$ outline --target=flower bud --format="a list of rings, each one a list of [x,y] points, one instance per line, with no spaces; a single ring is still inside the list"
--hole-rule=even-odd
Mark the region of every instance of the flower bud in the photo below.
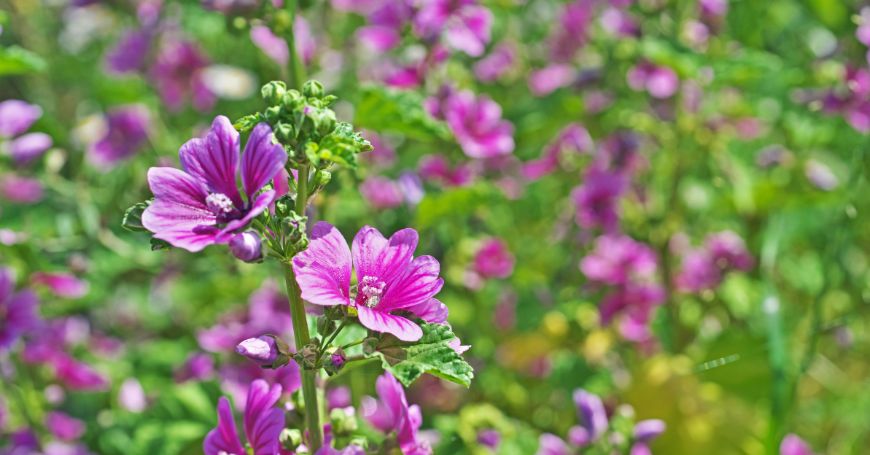
[[[358,426],[355,414],[355,411],[353,407],[349,407],[345,408],[336,408],[331,410],[329,417],[333,432],[336,435],[347,435],[357,430]]]
[[[329,183],[331,179],[331,172],[324,170],[317,170],[314,177],[314,182],[318,187],[322,187]]]
[[[292,124],[284,123],[279,123],[275,126],[274,131],[275,137],[282,143],[286,143],[291,141],[295,139],[295,133]]]
[[[302,432],[297,429],[284,428],[281,432],[279,436],[279,441],[282,447],[290,451],[295,451],[298,446],[302,443]]]
[[[319,115],[315,120],[317,131],[321,136],[325,136],[332,132],[335,128],[337,123],[335,112],[330,109],[324,109],[319,112]]]
[[[315,369],[316,367],[319,356],[318,345],[318,339],[313,339],[295,354],[295,359],[300,366],[304,369]]]
[[[229,246],[230,250],[235,257],[243,261],[251,263],[261,261],[263,257],[262,252],[262,243],[259,234],[253,230],[249,230],[235,235],[230,241]]]
[[[279,352],[274,337],[266,335],[256,338],[251,338],[244,340],[237,345],[235,349],[237,353],[246,357],[262,366],[271,366],[279,356]]]
[[[346,362],[346,353],[340,348],[331,348],[326,351],[324,358],[323,365],[328,374],[331,375],[335,374],[342,369]]]
[[[328,316],[322,316],[317,319],[317,329],[319,334],[326,335],[331,333],[335,330],[336,324],[335,326],[335,321],[331,320]]]
[[[364,340],[363,345],[363,351],[366,355],[370,355],[376,351],[378,343],[378,339],[373,337],[369,337]]]
[[[287,91],[285,83],[281,81],[272,81],[263,86],[261,90],[261,96],[270,106],[275,106],[281,103]]]
[[[665,423],[661,420],[657,419],[648,419],[636,423],[634,427],[634,437],[637,441],[646,443],[654,439],[660,435],[665,431],[666,427]]]
[[[312,97],[319,98],[324,95],[324,89],[323,85],[319,82],[314,80],[310,80],[305,82],[302,89],[302,93],[307,97]]]

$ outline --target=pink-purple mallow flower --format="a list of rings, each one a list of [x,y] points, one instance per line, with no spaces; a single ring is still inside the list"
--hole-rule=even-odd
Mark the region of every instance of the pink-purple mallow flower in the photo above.
[[[13,273],[10,269],[0,266],[0,317],[0,353],[9,349],[21,336],[39,325],[39,318],[37,314],[38,298],[31,290],[26,289],[15,292],[15,285]]]
[[[102,169],[110,169],[119,163],[135,155],[141,148],[148,138],[150,123],[148,109],[141,105],[132,105],[115,108],[106,114],[106,131],[102,138],[93,144],[88,151],[88,160],[96,166]]]
[[[665,66],[659,66],[647,61],[642,61],[627,72],[627,80],[629,87],[636,91],[647,91],[652,97],[661,99],[668,98],[674,95],[679,87],[679,79],[675,71]]]
[[[805,441],[795,434],[787,434],[782,441],[779,450],[780,455],[814,455],[814,453],[809,445]]]
[[[150,75],[163,102],[170,111],[180,111],[188,100],[195,109],[201,112],[210,110],[216,101],[216,96],[205,83],[204,71],[210,62],[197,45],[192,42],[180,40],[166,40],[160,50],[153,65],[150,69]]]
[[[477,0],[427,0],[422,2],[413,19],[413,29],[416,34],[426,41],[430,41],[443,34],[444,40],[448,47],[455,49],[473,57],[477,57],[483,54],[486,45],[490,39],[491,26],[493,21],[492,13],[485,7],[476,4]]]
[[[427,100],[427,107],[433,116],[445,120],[464,153],[471,158],[488,158],[512,153],[515,146],[513,135],[513,126],[509,121],[503,120],[501,107],[494,101],[485,95],[477,96],[468,90],[459,92],[447,91],[445,96],[435,99]]]
[[[556,171],[560,167],[562,162],[570,159],[572,155],[578,155],[582,153],[589,153],[594,149],[594,144],[590,135],[584,127],[577,123],[571,123],[561,130],[556,137],[543,149],[540,158],[523,163],[521,171],[526,180],[537,180]]]
[[[361,405],[363,417],[373,426],[384,433],[395,433],[399,448],[404,455],[427,455],[432,453],[432,449],[426,440],[419,437],[418,432],[422,422],[422,416],[419,406],[408,404],[402,385],[388,372],[378,378],[376,382],[376,388],[379,399],[377,400],[367,396]]]
[[[230,243],[236,235],[246,235],[241,231],[256,217],[265,211],[277,196],[273,189],[261,191],[283,167],[288,155],[280,145],[274,143],[271,128],[265,123],[258,124],[252,131],[239,164],[239,135],[227,117],[217,116],[206,138],[192,138],[181,147],[179,154],[183,170],[166,167],[152,167],[148,173],[148,181],[155,198],[142,215],[143,227],[154,233],[154,237],[166,241],[172,245],[193,252],[199,251],[209,245]],[[244,198],[240,192],[236,182],[240,167]]]
[[[649,419],[637,422],[634,426],[633,431],[633,443],[630,450],[630,455],[652,455],[652,451],[649,447],[649,443],[663,433],[666,429],[666,425],[664,421],[657,419]]]
[[[273,455],[279,453],[279,436],[284,427],[285,419],[283,411],[279,408],[274,407],[281,396],[282,387],[276,384],[270,387],[266,381],[260,380],[254,380],[249,388],[244,412],[243,425],[244,432],[251,447],[253,455]],[[217,406],[218,418],[217,427],[210,431],[203,442],[203,450],[205,455],[225,455],[229,454],[242,455],[249,453],[240,439],[234,419],[231,405],[226,397],[221,397]]]
[[[515,258],[504,242],[500,239],[496,238],[485,240],[474,256],[473,267],[474,272],[484,279],[497,278],[507,278],[513,273]]]
[[[52,138],[45,133],[35,132],[24,134],[42,115],[42,110],[39,106],[30,104],[24,101],[12,99],[0,102],[0,143],[4,152],[9,154],[16,165],[26,165],[39,157],[52,146]]]
[[[593,443],[603,436],[608,426],[608,417],[602,401],[598,396],[581,389],[576,389],[573,395],[574,403],[577,410],[578,424],[569,429],[567,442],[558,436],[548,433],[542,434],[539,439],[539,448],[536,455],[568,455]]]
[[[404,341],[416,341],[422,337],[422,329],[406,316],[416,317],[430,323],[444,323],[447,318],[447,307],[434,297],[444,284],[440,276],[440,263],[431,256],[412,257],[418,242],[418,233],[412,229],[402,229],[387,239],[375,228],[365,226],[356,235],[351,249],[342,235],[335,227],[325,222],[318,222],[311,231],[309,248],[293,258],[293,267],[304,300],[317,305],[346,305],[355,307],[361,324],[374,331],[389,333]],[[355,295],[350,294],[352,269],[356,271],[357,282]]]
[[[733,231],[723,231],[716,233],[710,234],[701,247],[687,252],[683,257],[681,267],[675,280],[678,288],[685,292],[698,292],[717,287],[722,281],[726,273],[734,270],[745,271],[751,270],[754,265],[754,260],[748,251],[742,238]]]
[[[575,220],[578,225],[585,229],[600,229],[605,232],[613,232],[618,228],[620,219],[620,199],[628,186],[628,180],[622,175],[606,171],[602,171],[595,168],[590,168],[584,177],[583,183],[572,191],[571,196],[576,208]]]

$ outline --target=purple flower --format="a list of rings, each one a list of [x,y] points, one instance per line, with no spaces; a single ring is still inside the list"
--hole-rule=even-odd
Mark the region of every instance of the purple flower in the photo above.
[[[635,440],[642,443],[647,443],[664,433],[666,426],[665,422],[659,419],[648,419],[636,423],[633,430],[633,435]]]
[[[51,147],[53,142],[51,137],[44,133],[37,132],[25,134],[16,138],[9,143],[9,153],[17,166],[25,165],[40,157],[47,150]]]
[[[404,455],[426,455],[431,454],[432,450],[427,441],[421,439],[418,434],[419,428],[422,423],[422,417],[419,406],[415,405],[409,406],[402,385],[388,371],[377,379],[376,386],[379,400],[368,399],[362,403],[362,416],[374,427],[385,433],[395,432],[399,447]]]
[[[728,6],[728,0],[699,0],[698,4],[699,4],[701,15],[706,18],[716,18],[721,17],[727,14]]]
[[[569,65],[556,63],[548,66],[542,69],[534,71],[529,75],[528,85],[533,94],[539,97],[547,95],[560,88],[568,86],[575,81],[577,77],[577,73],[576,69]]]
[[[235,348],[238,343],[252,336],[257,336],[270,333],[275,334],[285,339],[293,339],[292,321],[287,304],[287,297],[277,289],[274,283],[266,282],[261,288],[250,296],[247,314],[231,314],[223,318],[221,323],[197,333],[197,339],[201,347],[206,351],[218,353],[226,352]]]
[[[624,285],[635,279],[644,279],[652,277],[656,271],[657,261],[655,253],[651,248],[624,235],[604,235],[597,239],[593,251],[581,260],[581,269],[588,279],[597,282],[613,285]]]
[[[627,175],[636,171],[644,165],[643,157],[639,154],[640,142],[640,138],[634,133],[630,131],[620,131],[609,136],[602,142],[597,158],[597,163],[600,168],[609,170],[617,173]]]
[[[206,111],[211,109],[215,102],[215,96],[206,85],[203,76],[203,71],[208,65],[208,60],[194,43],[180,40],[172,40],[164,43],[157,56],[150,73],[161,99],[170,111],[179,111],[188,99],[198,111]]]
[[[118,392],[118,401],[121,406],[128,411],[134,413],[139,413],[145,410],[147,406],[147,400],[144,389],[139,381],[135,378],[132,377],[125,380],[121,385]]]
[[[544,148],[540,158],[523,163],[522,175],[528,180],[537,180],[555,171],[559,166],[564,156],[573,154],[588,153],[593,149],[593,142],[587,130],[580,124],[572,123],[561,130],[555,139]]]
[[[49,360],[52,365],[56,376],[62,383],[72,390],[93,391],[98,391],[105,390],[109,385],[106,378],[87,364],[78,361],[64,353],[58,353]]]
[[[284,396],[288,396],[301,388],[301,372],[296,362],[291,362],[286,365],[276,369],[266,369],[253,362],[244,362],[240,363],[227,364],[222,367],[219,373],[221,388],[229,395],[240,410],[244,410],[245,398],[250,392],[254,380],[263,380],[270,384],[280,385]]]
[[[105,57],[105,65],[108,72],[116,74],[122,74],[144,70],[146,62],[146,58],[150,50],[155,33],[152,27],[144,27],[140,29],[132,29],[125,32],[119,39],[113,48],[108,51]]]
[[[564,63],[572,60],[577,51],[585,45],[588,38],[587,33],[593,18],[595,0],[576,0],[565,5],[558,15],[559,20],[550,37],[551,55],[551,60],[556,63]]]
[[[478,443],[493,450],[497,450],[498,447],[501,441],[501,435],[499,431],[495,429],[490,428],[478,431],[477,435],[477,439]]]
[[[275,191],[270,189],[257,194],[282,168],[288,156],[281,146],[272,142],[273,135],[270,127],[264,123],[258,124],[251,133],[241,160],[241,178],[246,199],[242,199],[236,181],[239,170],[239,135],[227,117],[217,116],[207,137],[191,139],[180,148],[179,155],[184,171],[166,167],[152,167],[148,173],[148,181],[155,198],[143,214],[142,223],[155,237],[192,252],[197,252],[209,245],[227,243],[253,219],[265,211],[275,198]]]
[[[416,34],[425,40],[432,40],[443,33],[444,39],[448,46],[474,57],[482,55],[486,45],[490,39],[490,31],[492,23],[492,13],[486,8],[475,4],[475,0],[424,0],[413,19],[414,30]]]
[[[251,447],[254,455],[273,455],[279,452],[279,436],[284,427],[285,416],[282,410],[274,407],[282,394],[282,386],[275,384],[271,388],[265,380],[255,380],[250,385],[245,406],[243,424],[244,432]],[[239,437],[232,412],[231,406],[226,397],[221,397],[217,406],[218,418],[217,427],[208,433],[203,443],[204,455],[241,454],[247,453]]]
[[[382,210],[397,207],[402,204],[404,199],[400,188],[394,181],[380,176],[370,176],[363,181],[359,188],[360,193],[365,200],[375,209]]]
[[[38,299],[33,292],[26,289],[15,293],[14,284],[14,277],[12,271],[7,268],[0,267],[0,317],[0,352],[8,350],[20,336],[37,327],[39,323],[37,312]]]
[[[350,388],[346,386],[339,386],[329,389],[326,393],[327,409],[344,408],[352,405],[352,397]]]
[[[653,97],[662,99],[670,97],[675,94],[679,86],[679,80],[677,75],[672,69],[662,66],[658,66],[646,61],[643,61],[628,71],[627,78],[629,87],[636,91],[641,91],[645,90]]]
[[[411,314],[431,323],[443,323],[446,319],[446,307],[434,297],[444,284],[440,276],[440,263],[431,256],[412,257],[418,241],[418,233],[412,229],[400,230],[387,239],[373,227],[365,226],[355,235],[352,251],[338,230],[328,223],[318,222],[311,231],[309,248],[293,258],[293,266],[304,300],[317,305],[346,305],[355,307],[361,324],[374,331],[390,333],[404,341],[416,341],[422,337],[422,329],[408,318],[393,313],[399,311]],[[356,295],[352,298],[350,291],[352,265],[358,278]]]
[[[18,176],[14,174],[0,174],[0,197],[15,203],[26,204],[32,204],[41,200],[43,196],[43,185],[36,179]]]
[[[548,433],[540,434],[539,441],[539,447],[535,455],[570,455],[571,451],[565,441],[553,434]]]
[[[24,101],[12,99],[0,102],[0,137],[10,138],[21,134],[27,131],[32,125],[32,124],[42,116],[42,110],[39,106],[30,104]]]
[[[57,438],[66,441],[72,441],[81,437],[85,431],[85,426],[84,422],[59,411],[52,411],[47,414],[45,422],[46,428]]]
[[[274,337],[270,336],[261,336],[256,338],[251,338],[244,340],[237,345],[235,351],[239,354],[246,357],[262,366],[269,366],[273,364],[277,358],[279,354],[277,346]]]
[[[813,455],[813,451],[807,443],[798,436],[794,434],[788,434],[782,440],[779,451],[780,455]]]
[[[309,64],[314,58],[316,51],[316,43],[310,25],[301,15],[297,15],[294,22],[295,50],[305,64]]]
[[[191,380],[200,381],[210,378],[214,373],[214,360],[210,355],[203,353],[195,353],[188,357],[188,358],[181,367],[175,370],[174,375],[174,380],[179,383]]]
[[[839,181],[837,177],[828,166],[821,162],[816,160],[810,159],[805,164],[805,174],[807,178],[813,186],[824,191],[830,191],[836,189],[839,185]]]
[[[597,396],[582,389],[577,389],[573,395],[574,402],[577,409],[578,417],[580,426],[586,430],[591,441],[597,440],[605,431],[608,425],[608,419],[607,414],[601,399]]]
[[[36,272],[31,277],[31,282],[35,284],[47,286],[53,294],[59,297],[74,299],[82,297],[87,294],[89,286],[87,282],[69,273],[56,273]]]
[[[141,105],[131,105],[113,109],[106,116],[107,129],[105,135],[88,149],[88,158],[91,163],[102,169],[110,169],[118,163],[131,157],[136,154],[147,140],[149,135],[150,123],[149,114],[147,108]]]
[[[472,158],[488,158],[500,155],[510,154],[514,150],[513,127],[511,123],[502,119],[501,107],[494,101],[486,96],[476,96],[470,91],[455,92],[447,98],[442,108],[445,120],[453,133],[465,154]]]
[[[475,272],[484,278],[507,278],[512,274],[515,260],[507,246],[501,239],[493,238],[485,241],[475,254],[473,265]]]
[[[870,46],[870,7],[863,7],[860,11],[858,18],[858,26],[855,33],[857,40],[866,46]]]
[[[276,36],[266,25],[256,25],[251,28],[250,35],[251,39],[256,46],[279,66],[286,66],[289,59],[289,49],[286,40]]]
[[[418,204],[424,197],[425,193],[421,179],[417,173],[410,171],[406,171],[401,173],[397,181],[398,186],[404,196],[405,201],[409,204],[414,205]]]
[[[585,229],[594,229],[599,228],[606,232],[614,232],[618,227],[620,218],[619,209],[619,202],[620,198],[627,187],[627,180],[621,175],[591,168],[586,174],[582,184],[571,192],[571,196],[576,208],[576,224]]]
[[[688,250],[683,257],[680,269],[675,279],[675,283],[680,290],[687,292],[696,292],[717,287],[727,272],[734,270],[749,271],[754,265],[754,259],[747,250],[743,239],[732,231],[724,231],[708,235],[702,248]]]
[[[640,30],[638,24],[628,13],[618,8],[610,7],[602,12],[600,16],[599,21],[603,29],[613,36],[622,37],[636,37],[640,35]]]
[[[421,157],[418,166],[418,171],[421,177],[428,181],[436,181],[447,187],[464,186],[468,185],[474,179],[474,170],[468,165],[460,164],[451,169],[450,164],[443,155],[426,155]]]
[[[497,80],[510,70],[516,62],[516,51],[513,45],[506,43],[501,43],[484,58],[477,62],[474,66],[474,72],[478,79],[483,82],[491,82]]]

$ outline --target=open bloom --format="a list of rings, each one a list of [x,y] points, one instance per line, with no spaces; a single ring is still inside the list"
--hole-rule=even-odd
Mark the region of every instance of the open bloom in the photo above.
[[[288,156],[281,146],[272,142],[272,129],[265,123],[258,124],[253,130],[241,158],[241,178],[246,199],[242,198],[236,182],[239,166],[239,135],[227,117],[217,116],[206,138],[192,138],[181,147],[179,154],[184,171],[167,167],[152,167],[148,173],[149,186],[154,194],[154,200],[144,212],[142,218],[143,227],[154,233],[154,237],[164,240],[175,246],[193,252],[199,251],[211,244],[226,244],[274,201],[277,193],[273,190],[260,191],[282,168]]]
[[[106,132],[104,136],[90,147],[88,151],[88,158],[90,162],[104,170],[109,169],[120,162],[129,158],[136,154],[147,140],[150,127],[149,111],[143,105],[130,105],[113,109],[106,116]]]
[[[444,118],[464,153],[471,158],[490,158],[495,156],[509,154],[513,152],[515,145],[513,137],[513,126],[510,122],[503,119],[501,107],[494,101],[486,96],[475,96],[471,91],[462,91],[451,94],[444,102],[441,108]]]
[[[387,239],[376,229],[368,226],[363,227],[354,238],[352,251],[338,229],[325,222],[318,222],[312,229],[309,248],[293,258],[293,266],[304,300],[317,305],[347,305],[355,307],[361,324],[374,331],[390,333],[404,341],[416,341],[422,337],[422,329],[408,318],[395,313],[400,312],[412,315],[431,323],[443,323],[447,317],[446,305],[434,298],[444,284],[440,276],[440,263],[431,256],[412,257],[418,242],[418,233],[410,228],[400,230]],[[356,270],[358,284],[356,295],[351,295],[351,268]]]
[[[9,348],[21,335],[37,326],[39,321],[36,311],[38,301],[36,296],[31,290],[23,290],[14,293],[14,280],[11,270],[4,268],[0,268],[0,352]]]
[[[362,403],[362,414],[371,425],[386,433],[395,431],[399,447],[404,455],[422,455],[431,454],[432,450],[428,443],[417,435],[422,422],[422,416],[419,406],[415,405],[409,406],[402,385],[388,372],[378,378],[376,382],[376,389],[380,400],[369,398]]]
[[[253,450],[253,455],[273,455],[279,452],[279,436],[284,427],[284,415],[282,410],[274,407],[281,395],[282,387],[276,384],[270,387],[266,381],[256,379],[249,388],[244,414],[244,420],[243,425],[245,434]],[[244,455],[248,453],[241,442],[237,431],[232,412],[232,408],[226,397],[221,397],[217,406],[218,416],[218,426],[210,431],[203,442],[203,448],[205,455]]]

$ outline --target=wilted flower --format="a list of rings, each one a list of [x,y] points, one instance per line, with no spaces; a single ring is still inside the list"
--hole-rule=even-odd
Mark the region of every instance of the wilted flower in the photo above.
[[[247,401],[245,406],[243,424],[244,432],[251,447],[254,455],[273,455],[279,452],[279,436],[284,426],[285,417],[282,410],[274,407],[281,395],[282,387],[276,384],[270,387],[266,381],[256,380],[251,383],[247,396]],[[206,455],[239,454],[247,453],[239,438],[233,415],[231,406],[226,397],[221,397],[217,406],[218,416],[217,427],[209,432],[203,443],[203,450]]]
[[[376,382],[376,388],[379,400],[368,398],[362,403],[362,415],[371,425],[385,433],[395,432],[399,447],[404,455],[424,455],[431,454],[432,450],[428,443],[417,435],[422,421],[422,417],[419,406],[415,405],[409,406],[402,385],[388,372],[378,378]]]
[[[106,123],[107,127],[105,135],[88,149],[88,158],[90,162],[103,169],[111,168],[119,162],[129,158],[137,153],[148,138],[150,123],[148,111],[143,105],[132,105],[113,109],[106,116]]]
[[[142,215],[142,226],[154,233],[154,237],[168,242],[174,246],[193,252],[199,251],[209,245],[227,243],[252,220],[266,210],[275,198],[275,190],[261,191],[283,167],[288,155],[281,146],[272,142],[273,135],[270,127],[264,123],[258,124],[251,133],[241,160],[241,178],[246,199],[242,199],[236,181],[239,170],[239,134],[225,116],[217,116],[207,137],[191,139],[180,148],[179,155],[184,171],[166,167],[152,167],[148,173],[148,181],[155,198]]]
[[[318,305],[346,305],[355,307],[361,324],[374,331],[390,333],[403,341],[416,341],[422,337],[422,329],[414,322],[393,312],[408,312],[428,322],[439,323],[446,321],[447,310],[443,303],[434,298],[444,284],[439,276],[440,264],[431,256],[412,257],[418,241],[417,231],[410,229],[400,230],[387,239],[377,230],[368,226],[363,227],[354,238],[352,251],[338,230],[326,222],[318,222],[311,231],[309,248],[293,258],[293,268],[305,301]],[[350,282],[353,265],[358,279],[356,296],[352,298]]]

